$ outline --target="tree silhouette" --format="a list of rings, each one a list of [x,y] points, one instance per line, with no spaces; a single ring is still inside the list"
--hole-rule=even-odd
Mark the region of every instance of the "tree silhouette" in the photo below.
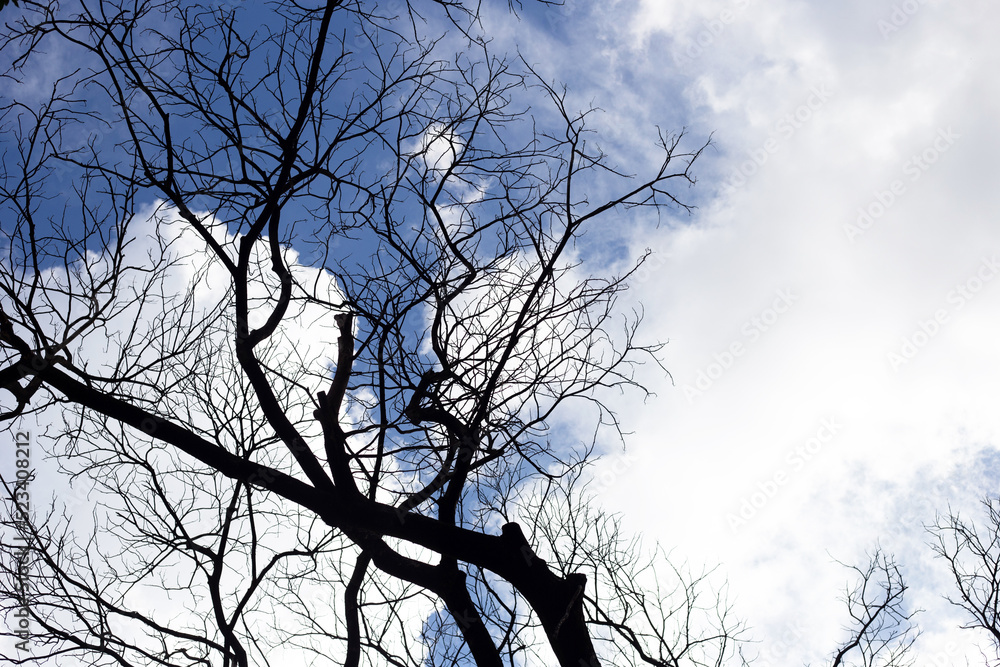
[[[638,586],[652,565],[624,544],[614,519],[593,520],[590,500],[572,490],[593,451],[556,420],[570,400],[588,404],[599,423],[615,432],[619,422],[600,399],[607,388],[637,388],[632,370],[658,350],[636,342],[639,316],[615,308],[631,272],[593,277],[584,271],[584,230],[634,207],[687,207],[668,187],[689,185],[701,147],[684,148],[682,135],[659,134],[662,164],[643,178],[617,171],[586,134],[586,118],[525,62],[492,54],[475,7],[451,0],[381,4],[340,0],[243,5],[142,0],[61,6],[24,1],[19,18],[5,28],[3,52],[24,94],[2,107],[6,147],[1,196],[5,254],[0,265],[0,409],[9,428],[33,414],[49,426],[37,439],[76,483],[92,486],[93,515],[50,513],[41,522],[15,512],[11,523],[30,552],[31,591],[17,591],[15,569],[3,568],[8,611],[28,600],[38,651],[4,659],[49,664],[167,665],[334,664],[338,665],[519,664],[531,659],[568,666],[595,665],[606,655],[629,664],[717,664],[737,654],[740,631],[719,597],[700,604],[703,581],[678,569],[648,591]]]
[[[866,667],[903,667],[913,664],[912,647],[920,633],[913,619],[920,611],[908,609],[904,601],[905,585],[900,569],[891,556],[876,548],[871,554],[866,567],[847,566],[857,574],[855,582],[846,589],[843,599],[847,607],[850,621],[846,627],[847,637],[838,647],[833,656],[832,667],[855,665]]]
[[[951,510],[944,516],[938,516],[935,522],[927,528],[933,538],[931,546],[936,556],[946,563],[957,590],[957,596],[947,598],[950,603],[963,610],[968,620],[962,628],[983,631],[989,639],[994,654],[990,657],[983,652],[984,662],[991,664],[1000,659],[1000,502],[997,498],[987,497],[982,502],[986,521],[978,524]]]

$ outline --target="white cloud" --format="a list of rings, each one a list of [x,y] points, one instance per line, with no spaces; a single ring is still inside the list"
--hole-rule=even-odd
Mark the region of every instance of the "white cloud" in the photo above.
[[[766,654],[794,665],[832,649],[845,615],[836,599],[848,575],[830,556],[853,562],[880,539],[905,568],[913,604],[924,608],[920,658],[928,664],[944,653],[950,665],[977,658],[973,633],[957,631],[958,617],[939,597],[951,585],[925,547],[921,523],[948,506],[973,512],[979,495],[997,492],[998,473],[988,455],[998,443],[1000,280],[984,281],[972,299],[954,300],[1000,250],[995,168],[1000,89],[994,81],[1000,53],[994,34],[1000,8],[984,0],[959,3],[925,0],[904,19],[892,15],[906,0],[843,3],[643,0],[631,15],[623,2],[585,10],[561,10],[560,43],[551,41],[554,24],[508,23],[495,34],[499,43],[517,44],[544,75],[568,81],[574,100],[606,109],[593,119],[611,154],[637,172],[652,158],[653,125],[690,128],[695,139],[713,131],[717,150],[704,153],[699,188],[687,194],[702,206],[695,215],[655,229],[634,218],[633,256],[651,246],[659,258],[633,292],[647,313],[646,331],[670,342],[664,353],[675,385],[649,367],[646,381],[660,396],[643,406],[630,395],[620,406],[625,428],[634,431],[627,457],[610,457],[596,474],[604,501],[625,513],[627,526],[674,546],[693,561],[721,562],[742,612],[758,630]],[[432,127],[419,145],[429,170],[446,169],[462,142],[445,128]],[[916,173],[911,167],[949,129],[958,137]],[[861,208],[874,218],[862,235],[849,236],[844,226],[857,225]],[[697,385],[699,374],[718,375],[691,401],[683,388]],[[921,346],[918,335],[942,309],[946,317]],[[889,354],[903,352],[906,338],[918,351],[895,368]],[[729,519],[747,503],[754,511],[736,530]],[[779,291],[796,297],[785,313],[774,308]],[[723,188],[747,161],[743,184]],[[734,342],[744,351],[725,362]],[[815,90],[830,90],[820,105]]]
[[[981,476],[982,455],[1000,444],[996,404],[1000,357],[994,336],[1000,325],[1000,283],[988,268],[1000,255],[994,166],[998,137],[995,126],[1000,89],[993,81],[1000,49],[990,32],[1000,13],[991,3],[918,2],[893,31],[878,28],[904,2],[671,2],[644,0],[626,21],[605,21],[577,29],[592,41],[615,41],[632,57],[630,74],[613,76],[580,53],[582,41],[570,52],[593,71],[553,56],[569,85],[592,93],[606,80],[635,82],[593,100],[629,135],[615,145],[631,147],[653,138],[651,124],[679,118],[696,132],[714,131],[715,147],[702,158],[695,217],[655,229],[633,219],[633,257],[650,246],[660,258],[633,293],[647,312],[646,331],[671,341],[664,352],[675,386],[649,368],[648,382],[660,396],[646,406],[620,403],[634,464],[608,460],[601,492],[608,504],[624,512],[630,526],[698,558],[722,562],[745,613],[767,646],[778,646],[794,622],[806,628],[783,664],[822,659],[846,617],[836,599],[848,574],[829,555],[850,562],[881,539],[904,566],[914,604],[925,607],[920,657],[928,662],[955,641],[948,664],[976,658],[975,634],[957,630],[956,614],[939,600],[949,584],[925,547],[921,522],[949,505],[975,512],[978,496],[997,492],[996,473]],[[781,473],[785,480],[737,533],[725,519]],[[779,289],[796,295],[795,303],[753,338],[743,327],[771,307]],[[801,467],[789,459],[831,418],[844,426]],[[859,209],[879,211],[883,210],[853,243],[845,227],[858,224]],[[683,391],[711,368],[716,376],[703,394],[689,402]],[[903,524],[893,518],[905,507],[920,508],[919,518]],[[895,368],[889,355],[905,348],[913,354]],[[724,368],[727,350],[736,342],[744,351]],[[748,163],[742,183],[730,188],[732,176]],[[631,156],[638,172],[644,153],[621,150]],[[817,87],[830,91],[818,104]]]
[[[441,174],[448,171],[463,149],[462,139],[447,125],[438,123],[430,125],[418,142],[413,152],[421,156],[428,170],[434,173]]]
[[[114,304],[103,312],[104,320],[81,336],[72,348],[74,359],[93,375],[113,377],[122,368],[118,351],[129,347],[125,363],[134,384],[119,385],[115,390],[150,402],[153,412],[176,416],[232,452],[256,446],[256,460],[288,469],[290,454],[256,431],[254,421],[244,417],[259,411],[252,389],[234,374],[233,322],[215,320],[214,315],[232,302],[231,278],[202,240],[168,205],[157,203],[138,210],[127,227],[128,238],[118,270],[110,255],[87,254],[87,272],[77,275],[82,263],[46,269],[40,284],[73,287],[51,294],[48,332],[57,340],[61,322],[92,305],[85,282],[88,274],[99,279],[117,270],[113,296],[107,284],[98,297]],[[138,461],[151,461],[157,471],[157,480],[194,540],[214,548],[223,516],[211,508],[235,491],[231,479],[192,474],[200,468],[185,456],[132,430],[103,423],[99,417],[79,422],[79,430],[65,436],[62,420],[75,421],[58,403],[18,425],[31,434],[30,458],[36,476],[30,487],[34,519],[57,533],[67,525],[76,536],[79,550],[90,549],[96,579],[107,582],[110,590],[133,575],[109,570],[96,552],[120,554],[109,561],[127,572],[141,572],[145,563],[156,561],[157,547],[142,539],[142,522],[160,517],[171,531],[170,519]],[[339,294],[335,279],[323,270],[301,265],[297,251],[284,247],[284,259],[297,284],[288,313],[269,341],[256,348],[287,414],[305,437],[317,443],[318,425],[312,417],[313,393],[327,385],[339,335],[327,308],[304,300],[304,293],[335,304]],[[254,501],[257,536],[251,559],[239,521],[231,536],[223,585],[226,603],[234,605],[247,589],[251,563],[296,544],[316,543],[324,531],[312,518],[302,519],[265,493]],[[159,574],[177,579],[174,590],[163,590],[155,577],[134,576],[140,582],[123,593],[131,607],[160,621],[196,629],[203,620],[184,612],[198,607],[206,598],[205,582],[192,565],[193,556],[174,551]],[[265,240],[254,247],[249,280],[250,327],[258,327],[267,319],[278,293]],[[270,630],[265,636],[275,637],[274,627],[291,628],[299,621],[283,605],[288,601],[267,582],[259,617],[248,620]],[[338,603],[326,593],[321,600],[306,582],[304,599],[316,604],[312,618],[325,620]],[[203,218],[222,247],[235,253],[238,240],[207,214]],[[12,477],[13,456],[0,462],[5,480]],[[123,637],[142,630],[119,617]],[[128,512],[115,486],[133,492]],[[75,454],[57,464],[48,454]],[[53,521],[43,521],[51,504],[56,508]],[[68,477],[59,471],[79,474],[67,490]],[[367,417],[354,408],[350,417],[361,420]],[[155,385],[164,390],[158,394],[145,389]],[[60,551],[68,559],[73,551],[68,547]],[[291,571],[301,565],[288,558]]]

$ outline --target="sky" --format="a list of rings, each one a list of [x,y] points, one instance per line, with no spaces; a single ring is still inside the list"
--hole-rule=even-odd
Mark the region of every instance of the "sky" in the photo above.
[[[924,525],[949,508],[976,517],[980,497],[1000,492],[997,330],[1000,326],[1000,227],[995,193],[999,85],[994,83],[1000,51],[995,35],[1000,6],[982,0],[850,0],[834,3],[781,0],[648,0],[578,4],[544,9],[526,4],[518,20],[487,7],[485,23],[497,50],[516,50],[545,77],[568,84],[571,106],[602,108],[590,121],[612,158],[630,172],[653,168],[655,129],[686,130],[691,148],[713,139],[699,161],[697,186],[678,193],[698,209],[668,214],[658,221],[636,213],[592,234],[615,239],[632,259],[653,250],[622,306],[644,308],[647,339],[668,341],[662,356],[670,377],[651,365],[641,369],[643,382],[657,395],[643,402],[636,393],[610,397],[630,435],[624,452],[609,442],[593,483],[606,508],[622,513],[627,528],[661,544],[694,569],[714,566],[716,581],[727,581],[735,612],[749,622],[763,665],[821,664],[840,638],[846,608],[838,600],[851,574],[836,561],[861,565],[876,544],[894,555],[908,581],[911,606],[923,608],[917,665],[981,663],[975,632],[956,630],[963,619],[941,596],[951,591],[946,570],[930,551]]]
[[[547,75],[566,82],[575,100],[604,109],[593,124],[623,165],[648,166],[656,127],[687,131],[692,143],[711,135],[712,144],[699,161],[699,184],[683,196],[699,207],[692,215],[672,214],[655,224],[640,217],[628,220],[630,254],[654,251],[629,297],[644,308],[646,335],[668,342],[662,356],[672,378],[646,367],[643,378],[657,396],[645,402],[633,394],[616,400],[629,436],[625,452],[610,450],[595,473],[604,505],[623,514],[627,527],[665,545],[691,564],[718,565],[738,612],[752,625],[763,664],[821,664],[840,638],[847,608],[838,599],[851,575],[840,562],[861,565],[875,545],[894,555],[908,585],[911,606],[923,609],[916,665],[982,663],[976,644],[986,636],[956,629],[962,619],[941,596],[952,592],[944,564],[931,554],[924,525],[949,508],[979,519],[979,500],[998,493],[997,447],[1000,302],[1000,227],[997,217],[997,64],[1000,48],[994,33],[1000,6],[983,1],[873,0],[831,3],[782,0],[647,0],[578,5],[524,18],[509,39]]]

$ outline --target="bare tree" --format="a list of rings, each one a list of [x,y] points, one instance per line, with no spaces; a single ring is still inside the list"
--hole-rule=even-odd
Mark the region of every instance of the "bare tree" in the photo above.
[[[536,532],[532,537],[538,551],[565,577],[586,575],[589,586],[584,592],[584,609],[596,640],[613,665],[682,665],[748,665],[741,652],[748,637],[744,623],[735,618],[724,588],[712,588],[709,571],[694,572],[675,564],[660,546],[647,550],[640,539],[624,535],[619,517],[601,511],[579,468],[573,474],[557,479],[545,479],[524,506],[528,514],[538,517],[531,525]]]
[[[858,666],[863,667],[904,667],[913,663],[912,647],[920,633],[913,619],[919,611],[908,608],[903,596],[907,589],[898,566],[891,556],[876,548],[865,567],[848,566],[856,575],[856,581],[845,590],[844,600],[851,620],[845,627],[847,637],[833,654],[832,667]]]
[[[948,598],[949,602],[963,610],[970,620],[962,628],[984,630],[988,634],[995,653],[993,660],[1000,660],[1000,500],[993,498],[985,498],[982,503],[985,510],[985,524],[978,527],[974,521],[964,519],[956,512],[949,511],[946,516],[938,516],[934,524],[927,528],[934,539],[931,546],[937,556],[947,563],[957,589],[957,596]]]
[[[285,659],[319,665],[521,664],[525,656],[574,667],[621,655],[640,665],[720,664],[734,653],[740,627],[725,615],[692,624],[691,614],[717,609],[699,599],[700,576],[650,592],[636,586],[653,565],[633,559],[609,519],[569,533],[588,512],[528,492],[578,474],[592,450],[552,424],[568,401],[589,402],[596,420],[614,432],[619,423],[600,398],[606,388],[638,388],[632,370],[658,350],[635,338],[640,318],[615,309],[630,273],[595,278],[584,272],[584,230],[637,207],[685,206],[666,186],[692,184],[691,166],[703,147],[684,149],[681,135],[661,134],[662,162],[643,178],[625,176],[589,140],[582,114],[523,62],[494,56],[478,31],[477,8],[450,0],[380,4],[344,0],[252,6],[157,0],[86,2],[68,7],[25,1],[2,35],[8,74],[23,92],[1,109],[6,145],[0,195],[4,258],[0,262],[0,411],[9,426],[34,414],[49,426],[38,439],[76,483],[90,485],[97,507],[92,516],[12,522],[31,553],[30,611],[41,651],[3,657],[13,663],[121,665],[273,664]],[[13,569],[1,578],[8,610],[19,600]]]

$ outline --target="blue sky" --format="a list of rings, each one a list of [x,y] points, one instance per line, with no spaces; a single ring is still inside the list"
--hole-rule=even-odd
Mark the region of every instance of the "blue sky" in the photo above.
[[[940,596],[951,591],[943,565],[931,557],[922,525],[950,507],[976,517],[980,496],[998,493],[996,461],[1000,306],[1000,226],[997,219],[997,46],[991,31],[1000,9],[987,2],[889,1],[844,3],[648,0],[552,10],[552,22],[532,14],[501,35],[547,74],[568,83],[575,100],[606,110],[594,120],[612,155],[639,171],[655,138],[653,126],[688,130],[694,140],[712,133],[714,147],[701,158],[698,186],[688,194],[699,210],[661,222],[628,218],[633,256],[648,247],[657,253],[630,296],[645,307],[647,335],[669,340],[664,357],[674,382],[649,369],[648,382],[659,396],[644,404],[628,396],[618,406],[630,430],[628,456],[611,453],[599,474],[604,502],[625,514],[628,525],[694,562],[721,563],[740,612],[754,626],[766,664],[818,663],[838,640],[847,572],[832,559],[856,563],[878,542],[901,562],[923,628],[918,665],[946,653],[948,665],[978,660],[981,635],[955,629],[960,619]]]
[[[600,106],[591,123],[601,144],[624,170],[639,173],[654,166],[656,126],[672,132],[686,127],[693,147],[712,134],[713,145],[700,160],[698,187],[680,193],[699,207],[693,214],[625,215],[592,232],[591,240],[613,240],[614,259],[655,251],[623,305],[644,307],[646,338],[669,341],[663,356],[673,380],[651,366],[643,370],[644,381],[658,396],[644,403],[634,393],[613,401],[631,435],[625,455],[609,443],[596,486],[608,508],[624,513],[626,527],[657,541],[694,566],[718,564],[739,612],[753,627],[765,665],[820,663],[838,641],[845,608],[837,600],[849,574],[833,561],[860,562],[876,542],[895,554],[911,587],[911,603],[924,609],[918,664],[976,662],[981,635],[956,629],[961,619],[940,596],[951,591],[943,565],[932,558],[922,524],[949,507],[975,516],[979,497],[998,492],[997,456],[1000,301],[1000,240],[995,164],[1000,87],[994,82],[1000,51],[994,35],[1000,8],[985,1],[887,0],[826,3],[785,0],[646,0],[642,2],[579,3],[545,10],[527,5],[518,20],[489,5],[484,21],[496,51],[517,51],[547,79],[568,83],[571,107]]]

